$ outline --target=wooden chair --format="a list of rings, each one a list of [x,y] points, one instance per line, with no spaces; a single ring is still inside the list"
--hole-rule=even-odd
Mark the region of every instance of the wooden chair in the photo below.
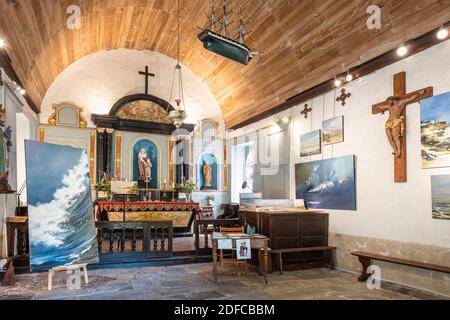
[[[220,250],[219,258],[220,262],[220,267],[223,274],[224,270],[224,266],[225,264],[236,265],[240,267],[244,264],[244,275],[247,275],[248,271],[247,261],[243,260],[239,260],[234,258],[226,259],[224,257],[223,250]],[[226,235],[229,234],[243,234],[244,232],[244,227],[224,227],[220,226],[219,228],[219,232]],[[238,249],[232,249],[232,255],[233,257],[233,252],[237,250]]]

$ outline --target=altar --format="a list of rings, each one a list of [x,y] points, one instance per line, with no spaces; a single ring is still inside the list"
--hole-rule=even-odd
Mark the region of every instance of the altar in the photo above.
[[[147,202],[143,201],[135,202],[110,202],[106,201],[97,203],[96,217],[97,221],[125,222],[148,221],[173,221],[174,236],[192,236],[192,224],[196,216],[201,210],[199,203],[191,202]]]

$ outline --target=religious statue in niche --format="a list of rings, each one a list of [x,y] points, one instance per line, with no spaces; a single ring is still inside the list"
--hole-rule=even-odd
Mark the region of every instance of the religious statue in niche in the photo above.
[[[205,189],[206,188],[211,188],[212,176],[212,170],[211,165],[210,167],[208,163],[205,159],[203,166],[204,182]]]
[[[200,163],[199,169],[200,183],[200,190],[217,190],[218,186],[217,181],[217,161],[215,155],[208,153],[206,153],[201,156],[199,163]]]
[[[12,130],[10,126],[7,126],[6,121],[6,110],[0,103],[0,191],[7,191],[11,190],[11,186],[10,186],[8,181],[9,173],[9,153],[12,145],[11,138],[12,134]]]
[[[144,148],[141,148],[138,155],[138,160],[139,176],[139,180],[150,181],[151,181],[151,173],[152,163],[149,156]]]

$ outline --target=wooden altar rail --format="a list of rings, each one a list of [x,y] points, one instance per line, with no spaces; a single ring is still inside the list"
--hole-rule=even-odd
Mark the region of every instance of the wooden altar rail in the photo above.
[[[97,234],[97,238],[99,254],[119,255],[129,253],[142,253],[144,258],[152,258],[173,256],[173,221],[153,221],[131,222],[104,222],[96,221]],[[107,253],[103,252],[103,241],[108,241],[109,249]],[[138,252],[137,240],[142,238],[142,246]],[[115,250],[115,244],[117,244],[117,249]],[[130,248],[131,252],[126,249]]]
[[[212,252],[209,246],[209,242],[210,236],[208,232],[214,231],[215,232],[219,232],[219,226],[226,227],[237,227],[242,226],[239,219],[211,219],[209,220],[195,220],[194,225],[195,243],[196,255],[199,255],[199,253],[206,254],[211,254]],[[204,237],[203,246],[201,246],[200,239],[201,233]],[[208,230],[208,226],[212,226],[212,230]]]

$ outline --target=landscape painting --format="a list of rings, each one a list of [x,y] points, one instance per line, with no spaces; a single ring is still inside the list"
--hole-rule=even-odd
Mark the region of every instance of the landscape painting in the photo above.
[[[437,175],[431,177],[432,201],[432,217],[435,219],[446,220],[450,220],[450,175]]]
[[[427,168],[446,167],[450,166],[450,92],[427,99],[421,101],[421,139],[422,147],[421,151],[422,161],[422,168]]]
[[[302,157],[314,155],[322,153],[321,152],[321,130],[316,130],[311,132],[301,135],[300,140],[300,156]]]
[[[307,208],[312,209],[317,209],[356,210],[355,166],[355,160],[354,156],[347,156],[337,158],[317,161],[297,164],[295,169],[296,187],[296,199],[304,199]]]
[[[89,163],[87,154],[85,150],[71,147],[32,141],[26,141],[25,145],[29,227],[30,257],[31,271],[48,270],[53,267],[84,263],[98,263],[98,248],[96,238],[89,174]]]
[[[343,126],[344,120],[343,116],[339,116],[334,118],[323,121],[322,129],[323,145],[329,145],[344,142],[344,133]]]

